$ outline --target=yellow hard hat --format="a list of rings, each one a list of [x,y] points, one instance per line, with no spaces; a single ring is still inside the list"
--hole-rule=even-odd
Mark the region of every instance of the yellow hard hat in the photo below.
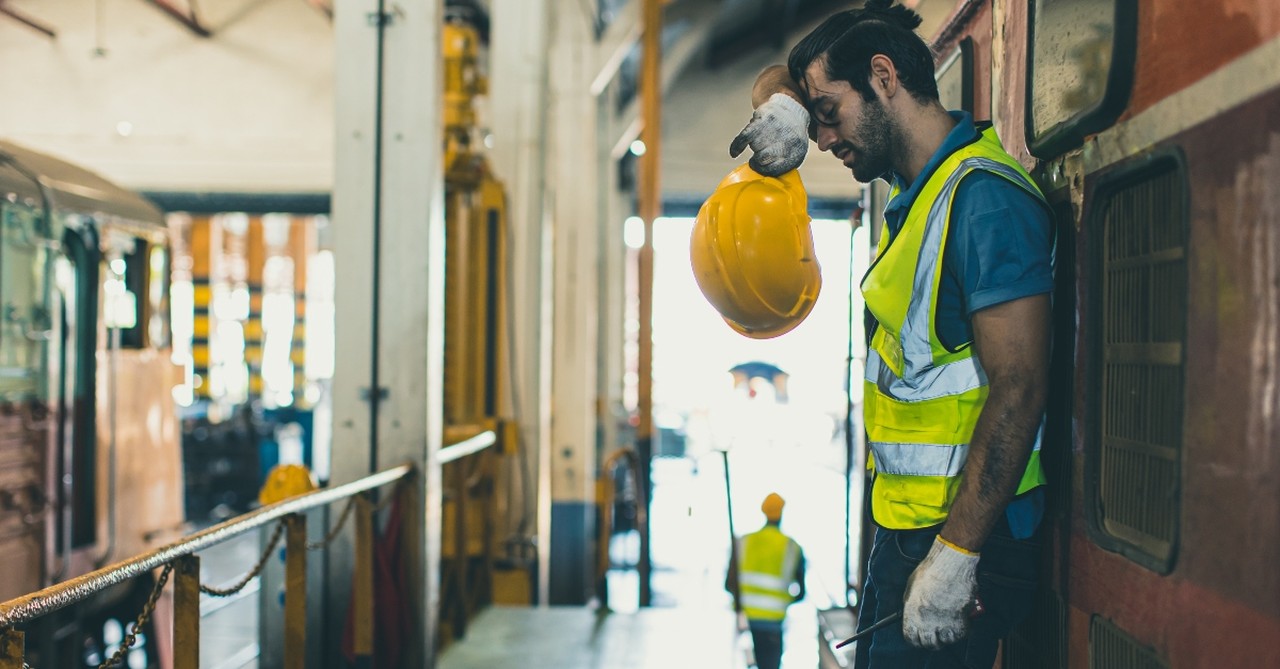
[[[821,277],[810,230],[806,192],[796,170],[776,178],[764,177],[743,164],[724,178],[699,210],[691,239],[691,261],[697,283],[706,297],[733,330],[753,339],[769,339],[789,332],[808,316],[821,289]]]
[[[783,498],[776,493],[770,493],[763,501],[761,508],[767,520],[775,522],[781,519],[783,509],[785,502]]]

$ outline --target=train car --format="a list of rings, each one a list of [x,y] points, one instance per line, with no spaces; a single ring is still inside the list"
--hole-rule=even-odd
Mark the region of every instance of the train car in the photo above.
[[[169,237],[163,214],[149,201],[84,169],[13,144],[0,142],[0,487],[0,601],[16,597],[150,549],[181,536],[184,526],[180,441],[172,389],[181,379],[171,359],[169,311]],[[60,612],[32,637],[41,666],[78,666],[100,646],[102,624],[112,616],[122,620],[136,616],[150,584],[119,585],[84,605]]]
[[[1280,667],[1280,417],[1275,389],[1280,378],[1280,125],[1280,16],[1270,0],[1210,4],[1115,0],[1034,0],[1028,3],[962,0],[934,39],[943,102],[994,122],[1005,145],[1038,179],[1056,212],[1058,237],[1053,386],[1044,455],[1054,488],[1046,526],[1042,594],[1032,617],[1004,647],[1004,667]]]

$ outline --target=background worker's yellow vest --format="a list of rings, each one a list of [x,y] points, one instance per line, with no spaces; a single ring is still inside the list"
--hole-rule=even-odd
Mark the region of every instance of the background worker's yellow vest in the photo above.
[[[798,560],[801,552],[798,544],[772,525],[767,525],[760,530],[742,537],[738,542],[737,555],[739,562],[739,588],[743,610],[749,620],[780,621],[784,619],[787,607],[794,600],[789,589],[794,580]]]
[[[1043,201],[1041,192],[1020,165],[1005,152],[992,128],[985,128],[977,141],[955,151],[938,166],[914,201],[899,232],[891,237],[886,226],[873,264],[861,283],[865,303],[878,322],[868,352],[864,390],[864,415],[876,474],[871,495],[873,517],[878,524],[889,529],[911,529],[937,525],[945,520],[957,491],[973,431],[988,395],[987,378],[969,344],[950,352],[937,338],[934,319],[953,198],[961,179],[976,170],[988,171],[1010,180]],[[1022,493],[1046,482],[1039,462],[1042,428],[1017,492]]]

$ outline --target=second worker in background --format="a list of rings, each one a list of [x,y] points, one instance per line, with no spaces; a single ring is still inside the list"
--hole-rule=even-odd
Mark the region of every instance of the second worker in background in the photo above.
[[[759,530],[736,539],[726,578],[726,588],[735,598],[735,609],[745,614],[752,638],[757,669],[779,669],[783,650],[784,622],[788,605],[805,597],[805,556],[799,544],[779,529],[785,500],[776,493],[770,493],[761,505],[767,523]]]

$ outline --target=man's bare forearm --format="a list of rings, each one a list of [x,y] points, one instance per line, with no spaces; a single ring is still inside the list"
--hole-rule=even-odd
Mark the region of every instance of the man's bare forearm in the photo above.
[[[758,76],[752,91],[752,108],[758,107],[770,98],[774,93],[784,93],[794,98],[799,102],[804,103],[804,98],[797,84],[792,79],[786,67],[782,65],[773,65],[762,71]]]
[[[949,542],[977,553],[1013,497],[1027,465],[1044,408],[1045,390],[1033,383],[1021,383],[1002,390],[992,389],[974,431],[959,491],[941,533]]]
[[[1047,295],[1037,295],[994,306],[976,313],[973,318],[975,353],[987,374],[989,393],[970,440],[969,451],[958,493],[941,533],[947,541],[974,552],[979,551],[1015,493],[1026,467],[1045,409],[1048,385],[1050,300]]]

